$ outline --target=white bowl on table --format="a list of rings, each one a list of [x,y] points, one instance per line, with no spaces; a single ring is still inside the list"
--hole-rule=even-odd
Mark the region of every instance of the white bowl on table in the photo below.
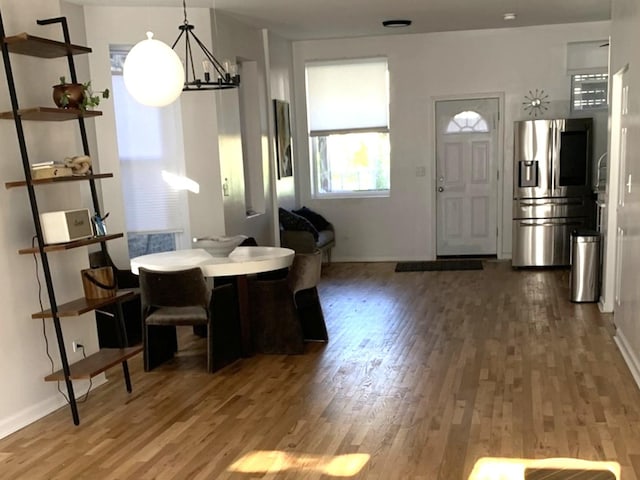
[[[242,235],[236,235],[234,236],[202,237],[193,239],[192,248],[200,248],[206,250],[211,255],[215,257],[226,257],[239,245],[249,237]]]

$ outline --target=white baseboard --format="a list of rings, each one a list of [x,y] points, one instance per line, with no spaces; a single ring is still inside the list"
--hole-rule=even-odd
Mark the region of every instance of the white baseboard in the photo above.
[[[29,406],[6,418],[0,420],[0,439],[9,435],[40,419],[62,407],[68,408],[67,401],[56,391],[54,395],[38,403]],[[77,399],[82,398],[87,390],[89,383],[88,381],[74,381],[74,391]],[[106,376],[102,374],[92,378],[92,391],[107,382]],[[63,381],[61,384],[62,391],[66,393],[66,388]]]
[[[598,302],[598,307],[600,312],[603,313],[614,313],[613,302],[609,302],[605,301],[603,297],[601,296]]]
[[[387,257],[363,257],[341,256],[332,256],[331,263],[364,263],[387,262],[396,262],[429,261],[434,261],[438,258],[430,258],[422,256],[415,258],[413,257],[409,258]],[[498,257],[497,260],[507,260],[511,258],[510,256],[504,258]]]
[[[633,350],[629,345],[621,330],[618,328],[614,337],[614,340],[619,349],[622,354],[625,361],[633,376],[635,381],[640,389],[640,363]]]

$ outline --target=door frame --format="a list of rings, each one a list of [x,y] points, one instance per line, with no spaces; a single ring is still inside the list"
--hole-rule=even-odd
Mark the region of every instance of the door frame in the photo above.
[[[496,161],[498,180],[496,215],[497,235],[497,259],[509,259],[512,251],[505,249],[505,225],[511,226],[512,216],[509,201],[508,218],[505,217],[504,193],[505,183],[504,141],[505,137],[504,121],[505,113],[505,92],[486,92],[484,93],[476,93],[436,96],[432,96],[428,122],[431,126],[428,133],[431,146],[430,150],[431,160],[430,170],[432,182],[426,196],[431,222],[431,250],[429,254],[432,259],[436,259],[437,255],[437,197],[436,193],[437,171],[437,157],[436,146],[437,136],[436,103],[442,101],[482,99],[498,99],[498,119],[497,130]]]

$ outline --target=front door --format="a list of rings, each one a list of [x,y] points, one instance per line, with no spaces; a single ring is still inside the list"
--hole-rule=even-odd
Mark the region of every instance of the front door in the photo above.
[[[497,98],[442,101],[436,102],[436,157],[437,249],[437,256],[458,255],[497,255],[497,249],[497,134],[499,102]]]

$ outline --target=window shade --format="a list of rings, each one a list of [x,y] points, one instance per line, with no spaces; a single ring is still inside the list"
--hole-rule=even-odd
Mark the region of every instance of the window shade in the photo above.
[[[389,104],[387,62],[383,57],[372,59],[352,60],[337,62],[318,62],[308,63],[306,67],[307,81],[307,100],[310,133],[322,131],[328,132],[350,131],[360,129],[388,129],[388,108]]]
[[[168,185],[162,177],[163,170],[176,174],[182,174],[184,169],[184,154],[182,148],[181,114],[179,102],[160,108],[142,106],[131,97],[124,86],[123,76],[113,74],[112,79],[115,116],[125,210],[127,231],[140,233],[175,232],[183,231],[185,226],[183,202],[185,194]]]

